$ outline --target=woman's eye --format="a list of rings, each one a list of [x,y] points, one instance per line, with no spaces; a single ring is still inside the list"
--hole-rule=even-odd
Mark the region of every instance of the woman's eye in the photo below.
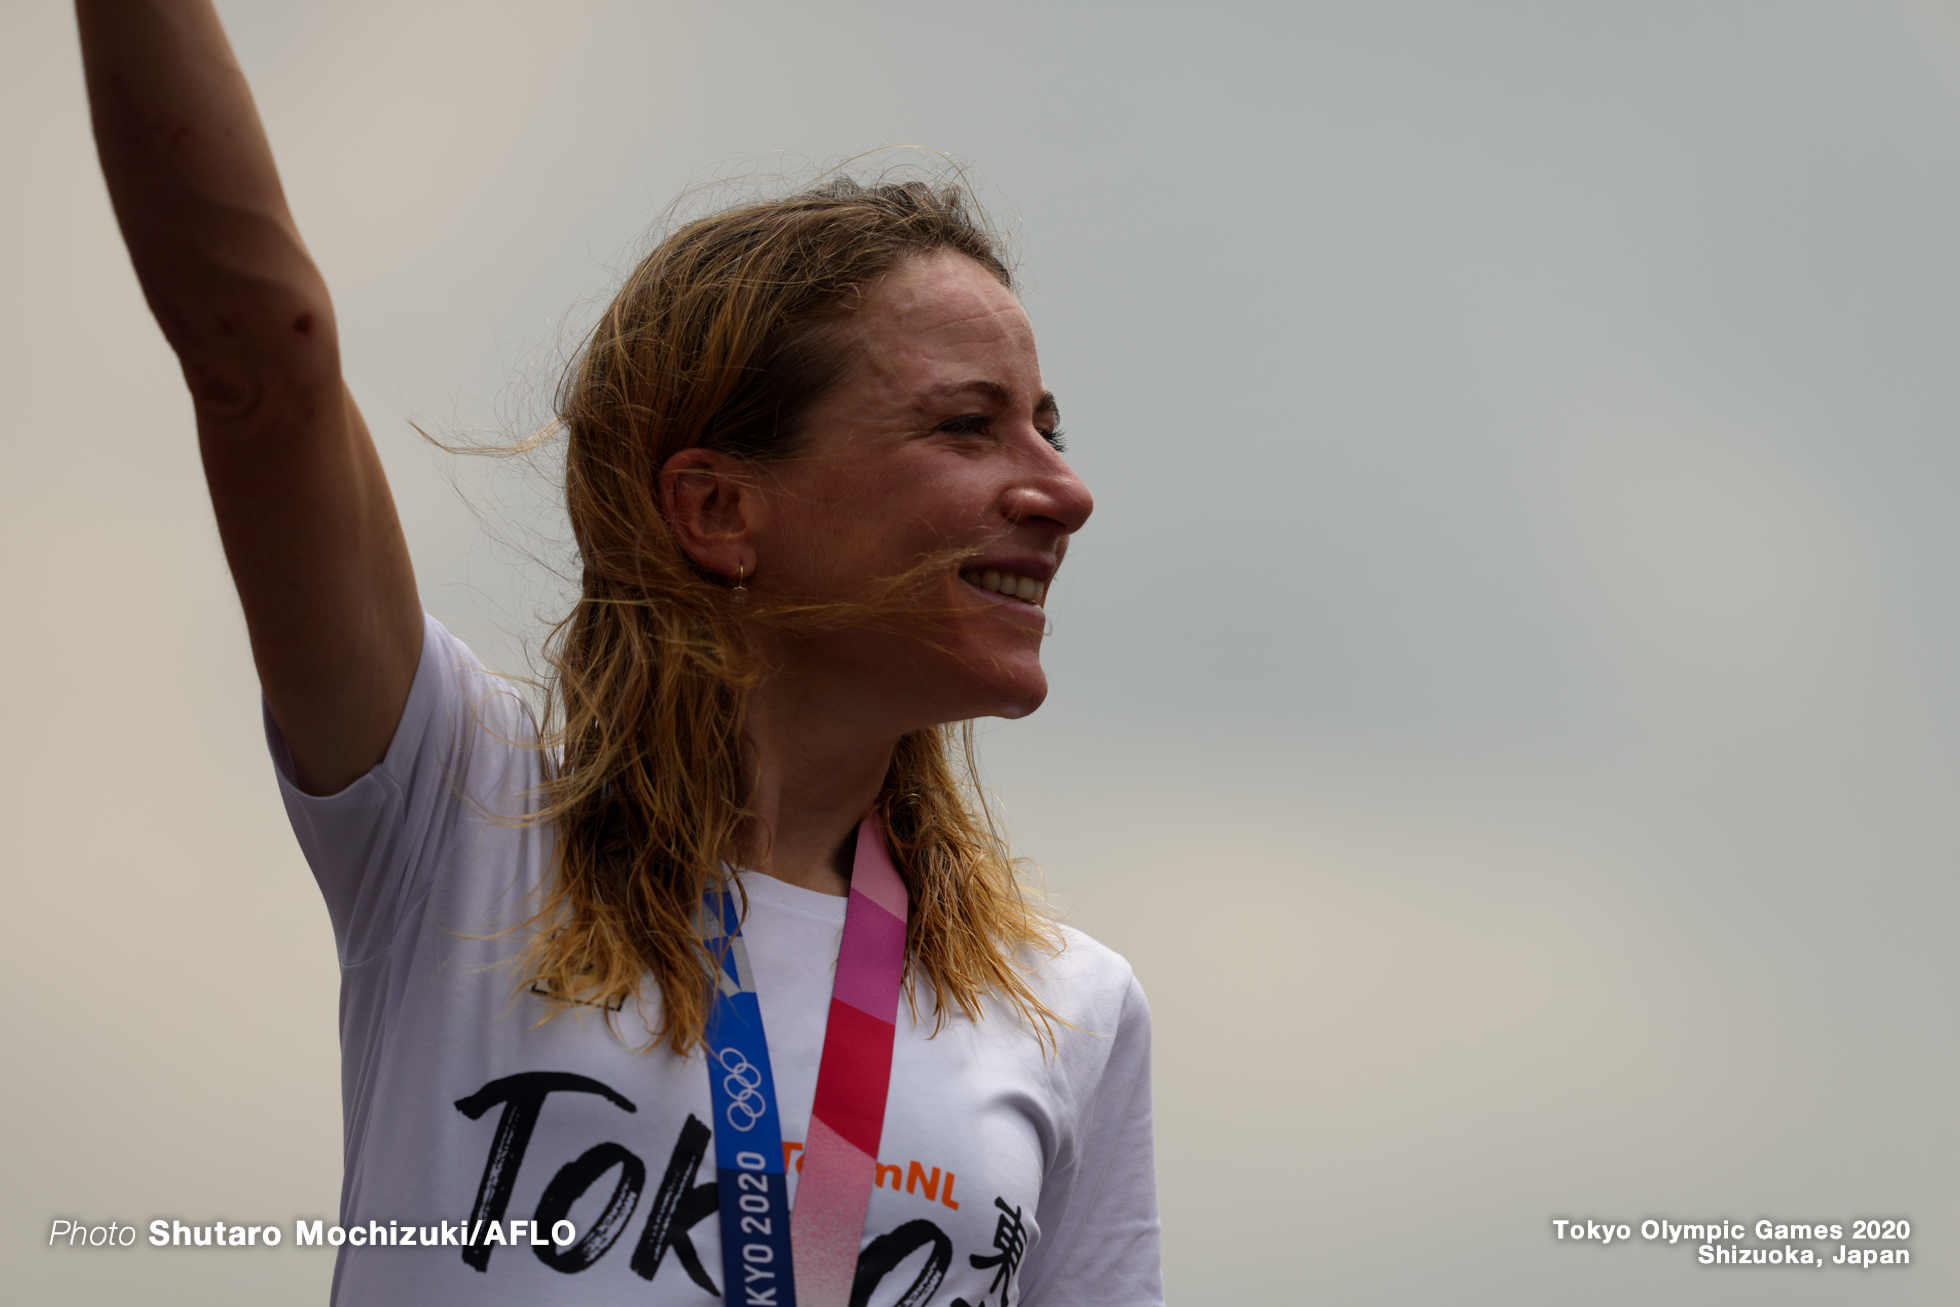
[[[992,427],[993,419],[986,414],[969,414],[943,421],[936,429],[943,433],[965,436],[985,436]],[[1065,434],[1058,426],[1046,429],[1037,429],[1039,435],[1058,452],[1065,451]]]

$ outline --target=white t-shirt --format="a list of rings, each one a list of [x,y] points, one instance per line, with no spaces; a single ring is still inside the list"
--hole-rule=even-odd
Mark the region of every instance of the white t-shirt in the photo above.
[[[549,827],[511,825],[541,775],[532,720],[520,700],[432,618],[401,723],[381,765],[337,795],[311,798],[292,786],[290,758],[268,716],[268,732],[290,818],[329,907],[342,966],[341,1022],[345,1171],[339,1224],[385,1246],[341,1247],[333,1298],[343,1304],[714,1304],[722,1276],[709,1091],[703,1059],[646,1051],[647,1019],[632,1003],[614,1015],[617,1035],[589,1008],[542,1023],[548,1004],[520,987],[513,967],[551,851]],[[1143,1306],[1162,1302],[1150,1108],[1148,1009],[1128,964],[1084,935],[1064,929],[1064,949],[1030,968],[1037,990],[1063,1020],[1055,1053],[997,1004],[977,1024],[955,1015],[935,1037],[928,995],[918,1023],[901,1003],[885,1125],[852,1307]],[[747,937],[778,1090],[786,1153],[805,1138],[846,901],[748,874]],[[570,1219],[579,1238],[566,1249],[548,1245],[555,1221]],[[518,1243],[481,1243],[492,1220]]]

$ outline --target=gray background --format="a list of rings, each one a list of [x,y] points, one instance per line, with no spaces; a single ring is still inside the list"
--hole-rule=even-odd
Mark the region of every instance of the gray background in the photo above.
[[[1166,1277],[1178,1303],[1935,1303],[1960,1291],[1955,1112],[1956,595],[1960,302],[1960,12],[1905,3],[789,4],[240,3],[222,6],[261,102],[301,225],[336,294],[350,378],[389,463],[428,605],[494,661],[514,667],[553,586],[521,558],[556,547],[543,483],[431,452],[406,423],[496,437],[535,419],[560,357],[661,211],[688,185],[914,143],[970,161],[1020,245],[1045,369],[1100,507],[1056,589],[1050,706],[985,736],[990,781],[1071,918],[1131,957],[1154,997]],[[339,1182],[334,967],[326,918],[287,834],[261,747],[251,669],[199,480],[186,399],[121,254],[89,146],[70,16],[54,0],[11,0],[0,14],[0,382],[9,428],[0,491],[7,993],[0,1271],[20,1302],[246,1303],[323,1297],[325,1255],[47,1251],[51,1217],[266,1221],[331,1215]],[[1913,1219],[1915,1266],[1888,1272],[1699,1269],[1687,1247],[1557,1245],[1550,1218]]]

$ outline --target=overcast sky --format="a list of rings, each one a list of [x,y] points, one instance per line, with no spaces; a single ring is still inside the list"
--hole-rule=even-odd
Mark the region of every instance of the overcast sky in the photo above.
[[[494,438],[538,421],[565,352],[684,189],[733,177],[752,185],[881,146],[925,146],[965,163],[1017,243],[1045,373],[1098,508],[1055,588],[1051,703],[1030,720],[986,729],[988,778],[1071,919],[1133,960],[1154,1002],[1167,1283],[1178,1303],[1940,1303],[1960,1292],[1957,993],[1960,572],[1960,11],[1897,3],[702,4],[243,0],[220,5],[255,89],[303,232],[334,290],[349,377],[388,463],[428,607],[495,664],[519,668],[564,557],[545,479],[435,454],[408,426]],[[10,410],[0,526],[7,564],[4,957],[13,1010],[0,1202],[6,1279],[39,1302],[251,1303],[325,1295],[326,1256],[71,1255],[37,1246],[49,1220],[331,1216],[340,1182],[334,960],[326,917],[285,827],[259,732],[257,694],[196,464],[187,400],[121,253],[89,143],[70,14],[53,0],[12,0],[0,13],[0,386]],[[1709,1270],[1684,1246],[1575,1247],[1552,1239],[1553,1217],[1914,1221],[1909,1270]]]

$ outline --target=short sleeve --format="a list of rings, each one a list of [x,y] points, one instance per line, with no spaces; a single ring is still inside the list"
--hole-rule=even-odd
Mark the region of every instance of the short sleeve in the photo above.
[[[342,966],[355,967],[387,947],[401,923],[427,893],[446,844],[504,810],[514,812],[527,800],[538,773],[535,727],[526,706],[508,685],[484,670],[465,647],[433,618],[426,615],[422,653],[400,720],[382,762],[342,791],[328,796],[307,795],[296,786],[290,753],[268,708],[264,726],[288,817],[329,910]]]

